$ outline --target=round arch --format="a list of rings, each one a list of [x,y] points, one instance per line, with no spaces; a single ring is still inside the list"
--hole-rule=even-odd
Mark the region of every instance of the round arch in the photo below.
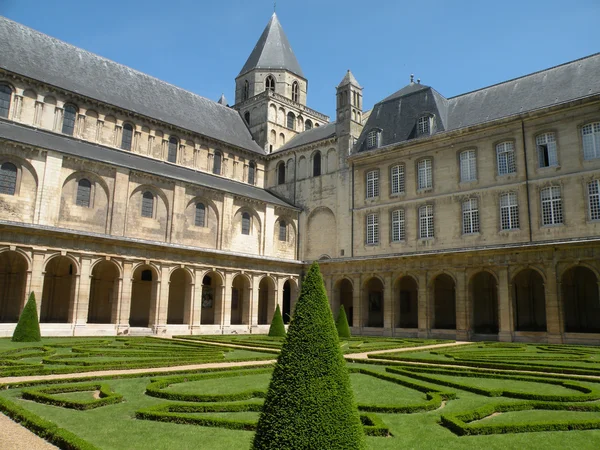
[[[77,278],[80,268],[78,263],[74,258],[69,255],[56,254],[48,258],[44,266],[44,278],[40,317],[40,322],[57,323],[67,323],[72,322]]]
[[[413,329],[418,328],[418,278],[410,274],[404,274],[396,278],[393,286],[394,300],[394,327],[399,328],[404,328]]]
[[[526,267],[513,273],[511,285],[512,297],[514,316],[514,327],[515,331],[546,331],[545,283],[542,274],[535,267]]]
[[[130,306],[129,323],[131,327],[150,327],[156,316],[155,308],[160,280],[160,270],[153,264],[139,263],[133,268],[131,302]]]
[[[443,271],[436,275],[431,279],[430,288],[431,295],[433,302],[433,329],[456,329],[456,281],[454,277],[447,272]]]
[[[114,260],[101,259],[94,262],[91,267],[90,296],[87,323],[116,323],[119,294],[119,281],[122,277],[122,268]]]
[[[27,293],[27,274],[31,267],[29,259],[20,251],[7,249],[3,249],[0,253],[0,323],[14,323],[18,322],[19,316],[25,304]]]
[[[369,327],[382,328],[384,325],[384,288],[385,284],[381,277],[376,275],[372,275],[363,282],[362,285],[363,296],[362,309],[364,311],[363,326]]]
[[[581,264],[570,267],[564,271],[561,277],[561,294],[564,322],[564,328],[566,332],[583,333],[600,333],[600,302],[597,272],[587,265]]]
[[[481,334],[497,334],[499,330],[499,312],[498,289],[498,279],[492,271],[485,269],[472,274],[468,282],[471,307],[471,329],[474,333]]]

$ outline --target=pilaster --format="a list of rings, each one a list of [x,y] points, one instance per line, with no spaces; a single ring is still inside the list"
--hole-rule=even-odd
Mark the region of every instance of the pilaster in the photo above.
[[[498,271],[498,307],[499,329],[499,333],[498,337],[500,341],[507,342],[511,342],[513,339],[513,332],[511,316],[512,306],[510,296],[510,288],[508,274],[508,267],[501,267]]]

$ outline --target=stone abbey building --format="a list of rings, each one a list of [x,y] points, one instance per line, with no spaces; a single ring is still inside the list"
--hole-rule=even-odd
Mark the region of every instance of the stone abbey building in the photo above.
[[[44,335],[103,335],[265,333],[277,303],[289,319],[307,261],[320,260],[334,314],[343,304],[356,334],[523,341],[600,343],[600,54],[450,98],[415,80],[364,112],[361,86],[349,70],[337,87],[335,120],[306,106],[308,83],[275,14],[236,79],[235,105],[211,101],[0,17],[0,250],[0,335],[10,336],[29,291],[35,292]]]

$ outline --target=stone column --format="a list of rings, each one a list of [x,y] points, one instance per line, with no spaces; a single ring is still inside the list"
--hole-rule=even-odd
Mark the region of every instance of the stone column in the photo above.
[[[91,258],[87,256],[81,257],[81,270],[79,280],[79,290],[76,292],[74,310],[74,321],[75,327],[84,327],[87,323],[90,296],[91,278]]]
[[[117,236],[125,236],[125,221],[129,192],[129,170],[125,168],[116,167],[115,173],[114,198],[110,213],[110,234]]]
[[[156,301],[151,304],[150,324],[153,327],[156,334],[161,334],[166,332],[168,308],[169,293],[171,281],[170,280],[169,273],[171,268],[163,266],[161,269],[161,274],[159,284],[153,291],[156,292]]]
[[[251,333],[255,333],[255,329],[258,325],[259,303],[259,299],[260,291],[259,287],[260,283],[260,275],[252,275],[252,287],[250,291],[250,319],[249,324]]]
[[[498,308],[499,330],[499,336],[498,334],[499,341],[510,342],[513,340],[513,330],[511,317],[512,315],[512,304],[510,296],[510,289],[508,273],[508,267],[501,267],[498,271]]]
[[[359,274],[355,276],[351,277],[351,279],[353,286],[353,322],[351,325],[358,331],[362,330],[363,326],[363,317],[361,301],[361,278]]]
[[[392,336],[393,332],[393,283],[392,274],[388,272],[384,277],[383,307],[383,315],[384,313],[383,322],[383,336]]]
[[[201,326],[202,297],[202,284],[204,275],[207,272],[203,269],[195,269],[194,274],[194,282],[192,288],[192,293],[190,321],[190,335],[199,334]]]
[[[421,273],[417,276],[418,288],[418,338],[430,338],[431,324],[432,324],[430,311],[428,294],[429,290],[427,286],[427,277],[426,273]]]
[[[129,318],[130,314],[133,280],[133,264],[130,262],[123,262],[123,276],[121,294],[119,300],[117,319],[117,333],[119,334],[128,332],[129,328]]]
[[[38,315],[38,319],[40,318],[41,306],[43,291],[44,274],[45,254],[42,252],[37,252],[33,251],[33,257],[31,275],[30,283],[28,286],[29,292],[33,292],[35,296],[36,302],[36,306]]]
[[[221,326],[224,335],[231,325],[231,296],[232,286],[234,274],[227,272],[225,275],[225,286],[223,287],[222,302],[222,319]]]
[[[468,340],[470,336],[468,314],[468,299],[466,281],[466,276],[464,272],[459,272],[457,276],[455,291],[456,313],[456,340]]]
[[[556,267],[553,261],[546,269],[545,296],[546,294],[546,318],[548,343],[557,344],[561,344],[563,341],[563,329],[559,305],[557,280]]]

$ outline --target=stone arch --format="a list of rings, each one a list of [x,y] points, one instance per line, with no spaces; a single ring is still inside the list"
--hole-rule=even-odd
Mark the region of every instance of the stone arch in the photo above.
[[[232,218],[231,249],[242,252],[258,254],[260,253],[262,238],[262,231],[263,229],[261,219],[257,212],[253,208],[246,206],[242,206],[237,209]],[[244,214],[248,214],[250,217],[250,228],[248,234],[244,234]]]
[[[16,176],[13,195],[8,194],[2,195],[2,201],[6,205],[2,210],[2,215],[3,219],[8,220],[29,223],[33,222],[38,188],[38,176],[36,171],[32,165],[25,159],[17,155],[13,154],[9,151],[0,153],[0,166],[6,163],[12,164],[16,169]]]
[[[352,282],[349,278],[345,277],[336,281],[334,285],[334,292],[333,294],[334,300],[332,308],[336,319],[342,305],[344,307],[349,325],[353,327],[354,315],[354,309],[353,307],[354,303],[353,299],[354,295],[354,287]]]
[[[259,291],[258,296],[258,325],[266,325],[271,323],[275,308],[276,302],[276,282],[269,276],[265,276],[260,279],[258,287]]]
[[[283,108],[279,108],[277,118],[277,124],[283,126],[285,126],[285,122],[286,114],[284,109]]]
[[[191,314],[192,286],[194,277],[187,268],[183,268],[179,267],[171,271],[169,281],[169,290],[167,314],[167,324],[190,324]]]
[[[416,278],[411,275],[403,275],[394,282],[395,314],[394,327],[399,328],[418,328],[418,283]]]
[[[270,104],[269,106],[268,119],[269,121],[274,122],[276,123],[277,119],[277,108],[274,104]]]
[[[363,308],[364,313],[363,322],[363,326],[368,327],[372,327],[383,328],[384,324],[384,283],[382,279],[377,276],[372,276],[363,283]]]
[[[156,315],[154,310],[158,294],[159,278],[160,271],[152,264],[138,264],[133,272],[131,300],[129,323],[130,327],[150,327],[154,320]]]
[[[310,159],[311,163],[311,176],[316,177],[326,173],[326,162],[323,161],[322,154],[319,150],[315,150],[311,155]]]
[[[249,325],[251,312],[250,309],[251,281],[245,274],[238,274],[233,278],[231,290],[231,310],[230,321],[231,325]]]
[[[546,331],[546,314],[544,278],[537,269],[530,267],[523,269],[516,273],[512,279],[512,288],[514,319],[514,327],[515,331]]]
[[[333,256],[337,256],[337,229],[336,218],[333,212],[328,207],[318,207],[311,212],[307,220],[307,226],[305,258],[310,260],[317,259],[320,255],[327,254]],[[327,230],[327,233],[323,233],[323,230]]]
[[[68,255],[56,255],[49,258],[45,264],[43,290],[41,303],[40,322],[61,323],[68,323],[72,322],[75,299],[75,295],[77,284],[77,276],[79,272],[79,266],[76,260]]]
[[[224,277],[218,271],[208,271],[203,275],[202,282],[201,319],[201,324],[211,325],[220,324],[223,310],[222,306],[224,283]]]
[[[474,333],[485,334],[497,334],[499,330],[499,319],[498,282],[495,274],[486,270],[478,272],[471,277],[469,284],[469,292],[472,306],[471,321],[471,328]]]
[[[110,200],[109,189],[105,181],[99,176],[88,171],[76,171],[65,178],[62,184],[61,197],[59,215],[59,223],[66,228],[79,228],[83,225],[87,231],[92,231],[100,233],[105,233],[108,222],[108,214],[110,206]],[[91,183],[89,207],[77,205],[78,188],[78,184],[81,179],[88,179]]]
[[[586,333],[600,333],[600,303],[598,281],[598,277],[596,272],[586,265],[581,264],[569,268],[565,270],[561,278],[561,293],[564,315],[564,326],[565,332]]]
[[[161,189],[151,185],[144,184],[135,188],[130,194],[128,203],[126,219],[126,235],[146,239],[163,240],[166,238],[169,218],[169,202],[165,194]],[[153,197],[153,203],[152,218],[142,216],[143,194],[149,191]]]
[[[295,164],[293,159],[289,158],[286,163],[286,177],[289,182],[291,182],[295,181]]]
[[[98,260],[91,268],[90,295],[87,320],[88,323],[116,323],[119,298],[119,286],[122,272],[121,268],[115,261],[103,259],[105,260]]]
[[[184,242],[190,245],[209,248],[217,248],[220,235],[220,221],[219,210],[213,201],[204,196],[196,196],[188,202],[184,212],[185,220],[185,224],[182,236]],[[196,222],[197,210],[196,205],[200,203],[204,206],[204,226],[199,226]]]
[[[276,173],[277,185],[281,185],[286,183],[286,182],[291,180],[286,180],[286,166],[284,161],[283,160],[279,162],[278,162],[276,166]]]
[[[303,154],[299,159],[298,162],[298,170],[297,179],[300,180],[306,178],[307,163],[306,158]]]
[[[284,324],[289,324],[297,298],[298,292],[298,286],[295,280],[288,278],[283,285],[283,289],[282,298],[283,302],[281,311],[282,313]]]
[[[16,323],[25,304],[27,293],[27,274],[30,269],[30,263],[28,258],[19,251],[6,250],[0,252],[0,323]]]
[[[431,281],[431,288],[433,303],[433,329],[456,329],[456,282],[453,276],[447,273],[440,273]]]

